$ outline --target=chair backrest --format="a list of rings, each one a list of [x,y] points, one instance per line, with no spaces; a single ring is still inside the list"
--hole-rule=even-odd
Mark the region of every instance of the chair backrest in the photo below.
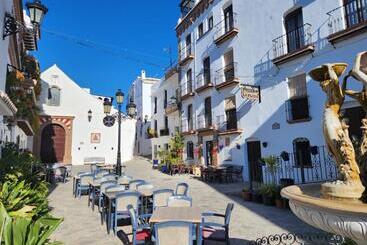
[[[128,211],[130,215],[132,227],[133,231],[136,231],[138,228],[138,219],[136,210],[132,205],[128,205],[127,208]]]
[[[119,212],[128,211],[127,208],[128,205],[130,205],[136,210],[138,210],[138,206],[140,197],[140,193],[127,191],[128,192],[119,193],[117,194],[115,199],[116,201],[116,211]]]
[[[90,170],[93,174],[94,173],[97,171],[97,167],[96,164],[91,164],[90,166]]]
[[[105,174],[107,175],[103,175],[102,177],[107,180],[116,180],[117,176],[114,174]]]
[[[152,184],[144,183],[140,184],[139,183],[136,187],[138,192],[143,196],[149,196],[153,195],[153,191],[154,187]]]
[[[168,198],[168,206],[171,207],[191,207],[192,205],[192,199],[191,197],[183,196],[172,196]]]
[[[100,187],[100,191],[101,193],[105,193],[106,188],[110,186],[116,185],[117,182],[112,180],[108,180],[108,181],[101,182]]]
[[[162,190],[157,190],[153,192],[153,208],[160,207],[164,207],[168,205],[168,198],[172,196],[173,196],[174,192],[172,189],[160,189]]]
[[[119,180],[117,180],[119,184],[127,185],[131,182],[129,181],[132,181],[132,177],[128,176],[122,176],[117,179]]]
[[[115,184],[110,186],[109,186],[105,188],[105,193],[112,192],[124,192],[126,190],[125,186],[117,184]]]
[[[232,203],[228,203],[225,213],[225,225],[228,226],[229,226],[231,215],[232,211],[234,207],[234,204]]]
[[[174,244],[187,245],[192,245],[193,243],[192,230],[192,223],[180,221],[169,221],[167,222],[162,222],[155,224],[155,232],[156,244],[159,245],[169,245],[173,244],[172,240],[174,236]]]
[[[187,183],[178,183],[176,187],[175,194],[175,195],[180,196],[187,196],[188,192],[188,189],[189,187]]]
[[[89,182],[93,181],[94,175],[92,174],[83,174],[81,175],[80,176],[80,185],[85,186],[89,185]]]
[[[129,190],[134,191],[138,190],[137,189],[137,185],[145,183],[145,180],[142,180],[138,179],[136,180],[131,180],[129,183]]]
[[[96,177],[103,177],[105,175],[109,174],[109,172],[105,170],[101,170],[96,173]]]

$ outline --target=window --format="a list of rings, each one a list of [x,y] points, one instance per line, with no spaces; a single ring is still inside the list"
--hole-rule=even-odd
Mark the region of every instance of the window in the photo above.
[[[157,112],[157,97],[154,97],[154,114],[158,113]]]
[[[168,129],[169,127],[168,122],[168,118],[166,115],[164,118],[164,123],[165,129]]]
[[[208,31],[212,30],[214,25],[213,16],[212,16],[208,18]]]
[[[168,98],[167,91],[167,90],[164,90],[164,109],[168,108],[167,107],[168,99],[167,96]]]
[[[191,104],[189,105],[188,105],[187,109],[187,113],[188,127],[188,131],[194,130],[193,129],[193,123],[192,108],[192,104]]]
[[[234,6],[230,5],[223,11],[224,15],[225,29],[225,33],[226,33],[232,30],[234,26],[233,8],[233,7]]]
[[[194,145],[192,141],[188,141],[187,144],[186,151],[187,149],[187,158],[190,159],[194,159]]]
[[[205,127],[208,128],[212,126],[212,116],[211,101],[211,97],[207,97],[205,100]]]
[[[366,0],[344,0],[344,8],[347,28],[349,28],[361,23],[362,23],[367,20],[367,4]]]
[[[52,87],[48,89],[48,96],[47,105],[52,106],[59,106],[60,104],[60,99],[61,89],[60,89],[57,87]]]
[[[204,80],[204,84],[209,84],[211,81],[210,63],[210,57],[208,57],[203,60],[203,62]]]
[[[204,26],[202,22],[200,25],[199,23],[198,30],[198,38],[200,39],[204,34]]]
[[[288,53],[292,52],[304,46],[304,36],[303,19],[302,8],[298,8],[298,9],[292,12],[285,17],[285,26],[287,39],[287,43]]]
[[[306,74],[301,74],[294,77],[288,79],[289,81],[288,83],[290,99],[287,101],[286,105],[288,113],[287,114],[287,120],[291,122],[293,121],[309,119],[310,118],[309,113],[309,106],[307,92]]]
[[[225,105],[226,123],[226,129],[229,130],[233,130],[237,129],[237,118],[236,105],[235,96],[231,96],[231,97],[225,99]]]
[[[187,93],[191,93],[193,89],[192,84],[192,71],[190,68],[186,73],[187,89]]]
[[[231,81],[235,78],[235,71],[234,60],[234,56],[233,49],[224,54],[223,59],[224,57],[224,72],[225,80],[226,82]]]
[[[191,55],[191,34],[190,34],[188,35],[187,35],[185,40],[186,46],[186,53],[185,58],[190,55]]]
[[[295,156],[295,163],[297,167],[312,167],[311,154],[311,149],[309,140],[306,138],[298,138],[293,141],[294,152]]]
[[[158,129],[157,120],[154,120],[154,130],[156,134],[158,131]]]

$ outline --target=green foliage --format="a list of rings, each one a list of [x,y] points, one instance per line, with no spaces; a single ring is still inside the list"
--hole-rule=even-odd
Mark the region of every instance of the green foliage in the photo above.
[[[262,158],[261,160],[264,162],[267,168],[267,169],[272,176],[272,181],[274,185],[275,183],[275,175],[279,166],[279,164],[278,157],[274,155],[270,155],[270,156]]]
[[[273,184],[265,184],[261,186],[259,190],[259,193],[266,196],[271,197],[275,197],[277,192],[277,186]]]
[[[42,217],[35,220],[25,217],[11,217],[7,212],[3,205],[0,202],[0,244],[9,245],[33,245],[50,244],[48,239],[54,230],[59,226],[63,219],[54,218],[48,215]]]

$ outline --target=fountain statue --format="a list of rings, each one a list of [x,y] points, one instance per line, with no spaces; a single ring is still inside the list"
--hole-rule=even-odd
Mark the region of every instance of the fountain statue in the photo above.
[[[367,165],[367,117],[362,120],[362,137],[360,141],[349,138],[348,126],[347,122],[342,118],[341,109],[344,103],[346,95],[359,102],[359,103],[367,114],[367,52],[362,52],[357,55],[353,69],[344,77],[342,85],[340,85],[339,78],[346,70],[347,64],[343,63],[325,64],[312,70],[309,74],[312,79],[320,83],[320,87],[326,94],[326,100],[323,117],[323,131],[325,140],[329,151],[334,158],[338,168],[339,176],[339,180],[321,184],[313,184],[298,186],[290,186],[282,190],[282,195],[290,201],[290,206],[293,212],[301,219],[307,223],[325,231],[351,238],[359,244],[367,244],[367,205],[360,200],[365,192]],[[348,89],[348,79],[351,77],[362,83],[362,90],[358,92]]]

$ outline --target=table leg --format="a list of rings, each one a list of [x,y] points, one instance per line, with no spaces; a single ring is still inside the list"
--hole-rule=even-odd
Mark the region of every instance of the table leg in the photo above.
[[[108,200],[108,206],[107,215],[106,219],[107,233],[110,234],[111,220],[111,212],[112,206],[111,201],[112,203],[111,199],[107,198],[105,199]]]
[[[92,187],[92,211],[94,211],[95,201],[95,194],[96,190],[94,184]]]
[[[73,182],[72,193],[74,197],[75,195],[75,177],[73,177]]]
[[[91,192],[91,186],[89,183],[88,190],[88,208],[90,206],[90,202]]]
[[[199,223],[197,224],[196,225],[196,239],[197,245],[201,245],[202,244],[201,240],[200,227],[200,223]]]

